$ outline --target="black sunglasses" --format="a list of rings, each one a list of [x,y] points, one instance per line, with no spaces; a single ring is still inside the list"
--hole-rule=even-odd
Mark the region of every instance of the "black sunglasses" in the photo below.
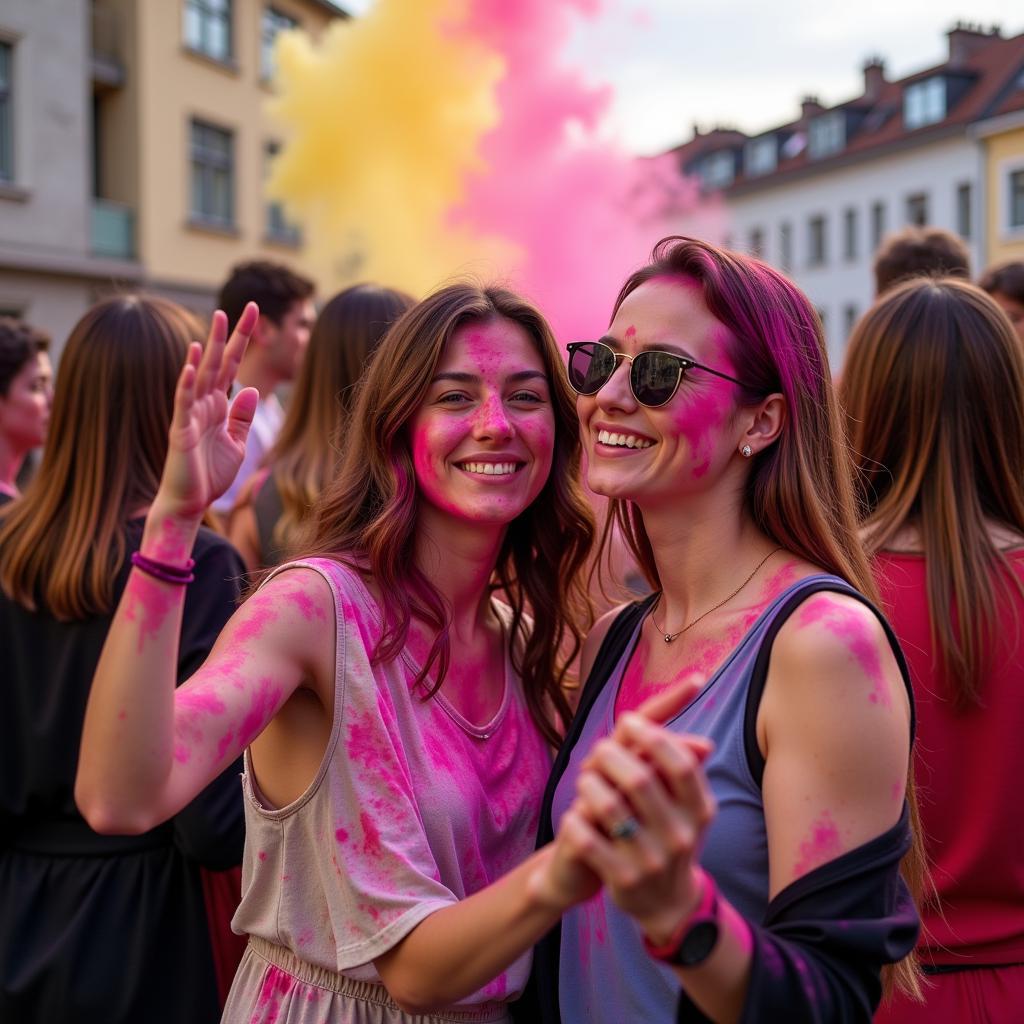
[[[629,383],[632,393],[637,402],[644,406],[654,408],[665,405],[672,399],[686,371],[696,368],[745,387],[740,381],[726,374],[703,365],[689,358],[665,351],[647,350],[632,356],[616,351],[602,342],[572,342],[566,346],[569,353],[568,372],[569,383],[578,394],[590,396],[596,394],[615,373],[620,358],[630,361]]]

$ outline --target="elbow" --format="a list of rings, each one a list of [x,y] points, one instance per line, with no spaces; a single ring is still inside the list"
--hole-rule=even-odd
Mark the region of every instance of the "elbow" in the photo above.
[[[105,835],[139,835],[152,829],[157,824],[146,816],[131,813],[114,806],[94,794],[90,794],[81,783],[76,783],[75,792],[75,803],[86,822],[94,832]]]
[[[457,997],[453,998],[451,993],[444,993],[438,990],[437,986],[429,983],[426,979],[397,978],[393,975],[386,980],[385,985],[390,996],[403,1012],[414,1016],[430,1014],[449,1007],[457,1001]]]

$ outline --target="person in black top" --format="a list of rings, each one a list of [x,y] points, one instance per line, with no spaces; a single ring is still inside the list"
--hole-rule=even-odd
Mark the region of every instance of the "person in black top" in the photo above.
[[[4,664],[0,698],[0,1020],[22,1024],[215,1021],[220,1012],[199,866],[222,870],[240,863],[243,840],[243,812],[236,766],[224,772],[169,822],[140,836],[112,837],[95,834],[76,810],[73,794],[83,716],[93,672],[142,533],[143,517],[157,488],[166,451],[176,378],[199,327],[181,307],[155,298],[119,297],[93,306],[72,331],[60,366],[49,440],[40,470],[21,496],[0,508],[0,650]],[[195,580],[186,599],[177,676],[181,681],[199,667],[235,606],[243,564],[227,541],[204,528],[195,546]]]

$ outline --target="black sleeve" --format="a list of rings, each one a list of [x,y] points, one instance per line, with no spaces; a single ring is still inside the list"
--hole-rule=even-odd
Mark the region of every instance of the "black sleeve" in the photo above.
[[[206,658],[221,630],[236,608],[246,570],[241,558],[230,544],[203,529],[197,542],[195,553],[195,580],[189,587],[185,602],[178,670],[179,684],[196,671]],[[215,779],[173,819],[175,844],[190,859],[211,870],[222,870],[241,864],[244,833],[243,797],[239,779],[243,764],[240,758]]]
[[[751,977],[740,1024],[786,1021],[791,1024],[851,1024],[871,1021],[881,996],[880,972],[884,965],[900,960],[914,948],[920,923],[910,894],[899,873],[900,860],[910,845],[909,815],[907,811],[891,830],[793,882],[771,902],[762,925],[750,924],[753,943]],[[682,992],[677,1021],[692,1024],[708,1019]]]

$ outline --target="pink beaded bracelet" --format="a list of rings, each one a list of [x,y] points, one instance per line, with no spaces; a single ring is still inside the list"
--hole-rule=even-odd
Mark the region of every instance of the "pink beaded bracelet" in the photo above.
[[[149,575],[166,583],[180,585],[184,585],[194,581],[194,561],[190,558],[184,567],[170,565],[149,558],[137,550],[131,554],[131,561],[132,565]]]

